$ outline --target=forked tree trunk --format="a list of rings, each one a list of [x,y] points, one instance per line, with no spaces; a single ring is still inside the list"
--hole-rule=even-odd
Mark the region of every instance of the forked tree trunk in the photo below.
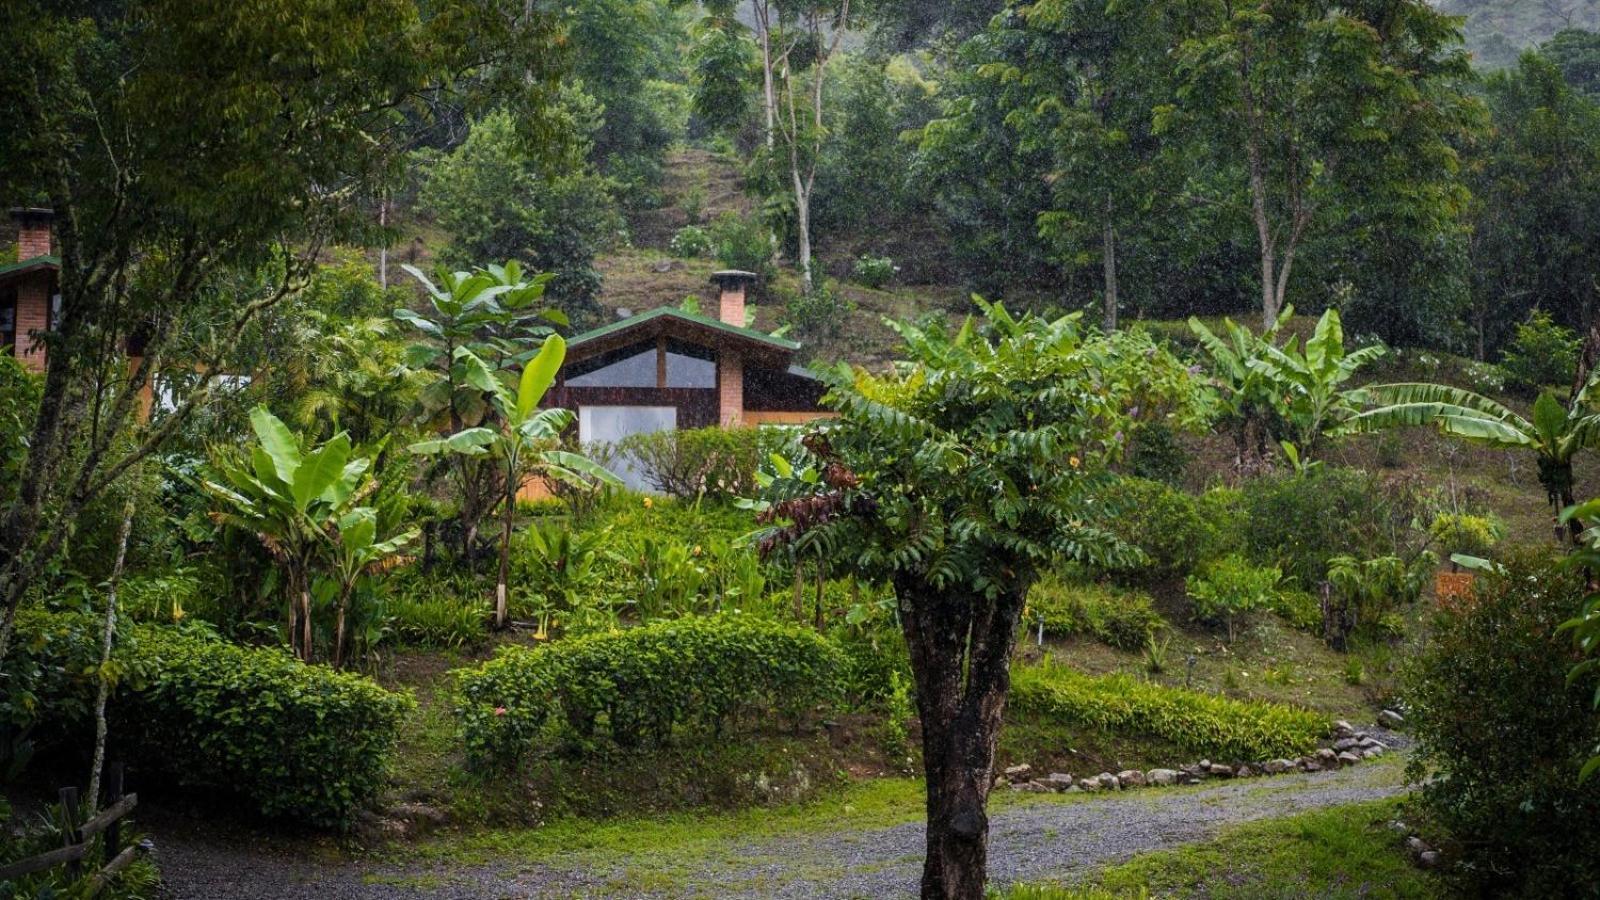
[[[982,900],[985,894],[988,824],[986,805],[993,777],[995,750],[1009,684],[1009,657],[1014,646],[1025,590],[1021,585],[994,601],[967,592],[938,590],[915,576],[900,576],[895,581],[902,627],[908,646],[921,725],[926,787],[926,854],[921,887],[922,900]]]

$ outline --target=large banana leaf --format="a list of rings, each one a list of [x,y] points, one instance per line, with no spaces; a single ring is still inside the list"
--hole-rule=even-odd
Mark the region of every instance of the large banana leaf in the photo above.
[[[1346,421],[1340,430],[1344,433],[1367,433],[1395,427],[1434,425],[1445,434],[1499,447],[1515,447],[1538,448],[1542,445],[1529,423],[1513,415],[1513,421],[1504,421],[1470,408],[1443,403],[1403,403],[1366,411]]]
[[[1487,397],[1468,390],[1430,383],[1392,383],[1365,387],[1360,391],[1363,398],[1372,405],[1385,407],[1418,404],[1442,404],[1498,420],[1516,423],[1531,430],[1531,426],[1519,415],[1507,407]]]
[[[530,416],[554,381],[557,373],[564,360],[566,349],[565,341],[558,335],[553,334],[546,338],[538,354],[525,365],[520,379],[516,404],[517,418],[524,421]]]
[[[446,438],[416,442],[408,446],[409,452],[419,455],[435,455],[451,453],[473,456],[485,454],[487,447],[494,443],[496,436],[495,432],[489,428],[477,427],[463,430]]]
[[[525,441],[534,442],[556,438],[572,424],[575,415],[569,410],[558,408],[541,410],[518,425],[516,431]]]
[[[301,457],[298,440],[291,430],[264,406],[256,406],[250,415],[252,427],[261,445],[272,461],[278,478],[286,485],[293,483],[295,471],[300,467]]]
[[[342,432],[305,456],[300,466],[295,470],[291,484],[291,492],[297,511],[305,512],[313,501],[338,482],[350,457],[351,445],[348,435]]]

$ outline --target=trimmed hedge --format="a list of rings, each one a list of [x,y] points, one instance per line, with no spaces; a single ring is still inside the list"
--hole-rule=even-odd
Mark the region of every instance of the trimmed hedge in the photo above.
[[[536,647],[502,647],[495,658],[475,669],[458,671],[456,716],[469,759],[476,764],[512,764],[529,754],[552,721],[567,736],[586,742],[602,731],[621,747],[666,741],[678,726],[717,733],[742,714],[775,714],[795,718],[818,705],[838,702],[846,660],[839,649],[813,631],[734,615],[668,621]]]
[[[1091,676],[1062,666],[1038,666],[1014,670],[1010,703],[1015,710],[1047,716],[1069,724],[1162,738],[1197,754],[1218,759],[1253,761],[1304,754],[1329,732],[1329,721],[1324,716],[1298,708],[1258,701],[1240,701],[1185,689],[1171,688],[1121,675]]]
[[[1029,613],[1023,624],[1032,630],[1042,623],[1046,634],[1053,636],[1087,636],[1107,645],[1125,650],[1142,650],[1152,637],[1168,623],[1154,610],[1151,595],[1141,591],[1111,588],[1103,585],[1071,583],[1053,574],[1046,574],[1035,583],[1028,596]]]
[[[347,826],[357,808],[377,793],[403,717],[413,704],[410,696],[387,691],[366,677],[302,663],[280,648],[247,648],[170,627],[139,625],[121,633],[113,660],[121,676],[110,708],[113,742],[138,765],[164,772],[183,784],[212,786],[240,795],[262,814],[295,819],[319,826]],[[7,675],[16,677],[38,721],[21,722],[22,704],[10,705],[9,727],[81,733],[90,714],[95,679],[82,666],[83,659],[97,659],[98,625],[88,616],[31,612],[19,613],[15,647],[23,652],[4,661]]]

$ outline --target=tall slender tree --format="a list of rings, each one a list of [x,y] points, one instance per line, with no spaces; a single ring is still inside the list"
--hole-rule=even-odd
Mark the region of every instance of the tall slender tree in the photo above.
[[[1341,190],[1358,192],[1371,204],[1404,204],[1439,217],[1450,217],[1465,199],[1456,179],[1457,157],[1451,139],[1465,126],[1469,106],[1455,86],[1471,74],[1456,22],[1422,0],[1186,0],[1174,11],[1189,27],[1176,49],[1181,72],[1177,102],[1160,110],[1157,121],[1163,132],[1192,134],[1204,143],[1217,170],[1238,172],[1227,193],[1209,199],[1245,207],[1258,241],[1262,323],[1270,327],[1285,303],[1297,257],[1313,227],[1326,224],[1330,195]]]

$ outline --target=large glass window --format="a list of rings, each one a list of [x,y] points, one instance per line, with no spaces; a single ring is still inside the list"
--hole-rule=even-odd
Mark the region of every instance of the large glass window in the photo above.
[[[709,349],[676,341],[668,341],[666,349],[666,387],[712,389],[716,388],[716,365]]]
[[[575,367],[575,373],[567,376],[566,385],[573,387],[600,387],[653,388],[657,386],[657,348],[653,342],[647,345],[638,345],[600,357]]]
[[[677,424],[677,409],[671,406],[598,406],[586,405],[579,408],[579,439],[584,444],[617,442],[631,435],[674,429]],[[655,489],[638,470],[633,459],[627,455],[615,457],[607,465],[629,488],[642,491]]]
[[[0,347],[10,347],[16,344],[16,318],[17,314],[16,303],[17,291],[13,288],[8,289],[0,289]]]

